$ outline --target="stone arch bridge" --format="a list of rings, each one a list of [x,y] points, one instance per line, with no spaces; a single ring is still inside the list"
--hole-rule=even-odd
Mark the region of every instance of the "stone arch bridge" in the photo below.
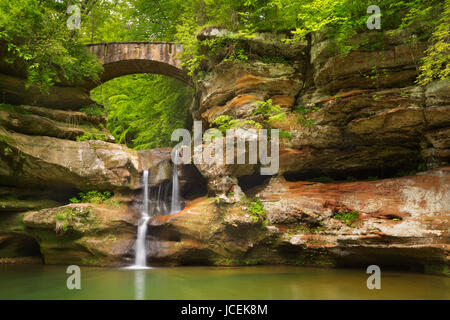
[[[181,44],[162,42],[111,42],[87,45],[88,50],[99,58],[104,68],[104,72],[100,76],[100,81],[87,80],[76,85],[60,84],[51,87],[49,94],[44,93],[33,87],[26,89],[26,72],[18,67],[0,63],[0,94],[1,102],[17,104],[37,105],[63,109],[73,109],[88,105],[94,102],[90,99],[90,90],[107,81],[120,76],[139,73],[151,73],[165,75],[179,80],[193,87],[193,81],[181,64],[179,56],[183,49]]]
[[[182,45],[178,44],[163,42],[111,42],[107,43],[92,44],[87,46],[89,51],[98,57],[104,67],[104,71],[100,77],[102,83],[119,76],[138,73],[153,73],[173,77],[192,86],[192,82],[186,71],[182,68],[179,56],[182,52]]]

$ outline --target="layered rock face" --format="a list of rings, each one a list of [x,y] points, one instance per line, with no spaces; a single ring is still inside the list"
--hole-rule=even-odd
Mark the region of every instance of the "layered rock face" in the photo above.
[[[135,237],[135,214],[129,211],[126,205],[121,205],[117,203],[111,203],[99,205],[84,204],[73,204],[36,211],[9,213],[2,213],[0,220],[0,252],[2,256],[0,262],[37,262],[51,264],[75,264],[109,266],[125,264],[131,258]]]
[[[157,149],[137,152],[115,143],[113,137],[105,128],[106,118],[78,111],[37,106],[0,104],[0,263],[22,262],[91,264],[100,265],[123,265],[132,254],[136,230],[137,212],[140,205],[138,201],[141,185],[140,177],[143,170],[149,170],[152,186],[171,179],[170,149]],[[98,192],[107,191],[115,195],[111,201],[112,205],[102,204],[70,204],[69,200],[80,192],[94,191]]]
[[[450,153],[448,141],[450,118],[450,81],[436,81],[423,88],[415,84],[419,60],[423,57],[427,44],[422,42],[405,43],[405,39],[412,38],[414,34],[404,31],[394,33],[385,33],[379,50],[357,50],[347,54],[338,54],[330,41],[315,34],[308,44],[289,46],[260,36],[253,40],[241,40],[236,46],[245,49],[249,59],[240,61],[220,60],[217,54],[214,58],[220,62],[210,67],[198,85],[201,93],[200,106],[196,115],[209,128],[221,114],[242,121],[255,121],[267,127],[263,118],[255,113],[259,102],[271,99],[273,105],[279,105],[287,118],[283,120],[270,122],[270,127],[281,129],[289,133],[288,137],[282,137],[280,145],[280,174],[306,178],[321,176],[330,176],[334,178],[380,176],[388,176],[400,170],[415,170],[419,167],[437,168],[448,164]],[[241,176],[257,173],[257,165],[234,173],[223,169],[221,180],[234,181]],[[220,36],[224,31],[207,29],[198,36],[202,39]],[[381,34],[365,34],[369,43]],[[206,176],[217,169],[199,169]],[[277,53],[272,53],[275,43],[279,45]],[[211,192],[216,193],[223,192],[211,186]],[[226,188],[233,187],[231,181]]]
[[[425,43],[404,44],[413,34],[404,31],[396,34],[385,34],[382,47],[369,51],[357,50],[347,54],[337,54],[328,39],[315,35],[307,42],[288,46],[281,42],[282,35],[259,34],[253,39],[240,39],[232,45],[245,51],[246,59],[227,56],[228,48],[218,48],[199,74],[196,85],[199,104],[193,111],[193,119],[202,121],[204,129],[216,126],[215,121],[220,115],[239,121],[245,129],[256,127],[277,128],[286,133],[280,138],[279,171],[272,176],[260,176],[261,164],[229,164],[201,163],[179,166],[181,195],[188,199],[186,208],[178,214],[152,218],[148,232],[149,261],[165,265],[199,264],[232,265],[270,263],[322,266],[356,266],[372,264],[405,267],[443,274],[448,273],[449,258],[450,158],[450,86],[448,81],[436,81],[423,88],[415,84],[418,62],[427,47]],[[115,143],[104,127],[104,119],[73,110],[66,92],[76,88],[55,88],[52,94],[29,101],[14,79],[0,77],[0,88],[17,103],[14,108],[0,107],[0,262],[37,262],[64,264],[119,265],[130,263],[140,207],[140,177],[143,170],[149,170],[151,187],[158,187],[172,178],[171,149],[135,151]],[[81,191],[112,191],[114,202],[101,204],[69,204],[69,198]],[[256,111],[262,102],[270,99],[286,116],[272,121]],[[199,34],[199,39],[209,39],[230,34],[212,27]],[[214,152],[215,146],[226,139],[217,138],[202,145],[204,150]],[[88,95],[74,95],[77,101],[88,101]],[[316,180],[335,181],[330,183],[310,182]],[[248,157],[249,147],[241,151]]]
[[[24,213],[22,221],[27,234],[38,241],[44,262],[48,264],[64,264],[105,265],[123,265],[133,248],[135,237],[135,217],[133,213],[129,212],[126,206],[114,205],[72,204],[65,206]]]
[[[0,156],[0,176],[3,185],[7,186],[57,189],[61,187],[68,189],[72,188],[85,191],[94,189],[98,190],[123,189],[136,187],[139,182],[138,174],[139,164],[137,152],[120,145],[114,144],[114,137],[104,128],[105,118],[97,116],[90,116],[82,112],[63,110],[55,110],[50,108],[20,105],[16,106],[4,105],[0,112],[0,143],[3,151]]]
[[[403,31],[396,34],[385,34],[381,49],[337,54],[327,39],[314,35],[310,42],[291,46],[281,45],[279,40],[258,35],[255,40],[241,39],[233,44],[248,54],[247,59],[224,58],[226,50],[217,50],[198,83],[200,105],[193,117],[202,121],[205,128],[215,127],[220,116],[226,116],[248,128],[257,123],[266,128],[277,128],[289,133],[280,139],[280,170],[272,177],[259,176],[260,163],[235,165],[202,163],[195,165],[208,183],[208,193],[217,197],[195,199],[181,212],[171,217],[155,217],[148,226],[154,242],[151,259],[162,264],[209,264],[228,265],[284,263],[301,265],[358,266],[372,264],[404,267],[448,275],[450,183],[449,159],[450,81],[436,81],[423,88],[415,84],[418,60],[423,57],[427,44],[419,42],[407,45],[404,40],[413,34]],[[269,122],[260,112],[255,112],[262,102],[270,99],[286,116]],[[210,27],[199,35],[199,39],[209,39],[230,34]],[[203,142],[203,149],[212,154],[218,144],[225,144],[225,139],[217,138],[210,142]],[[324,181],[344,180],[357,182],[316,183],[303,180],[319,177]]]
[[[234,265],[283,263],[299,265],[324,266],[359,266],[373,264],[384,266],[397,266],[448,274],[449,252],[449,239],[450,168],[446,167],[408,177],[370,181],[332,183],[288,182],[281,178],[274,178],[266,185],[252,189],[247,193],[260,198],[265,211],[265,216],[258,215],[248,203],[228,204],[209,198],[201,198],[191,202],[182,212],[169,217],[156,217],[150,223],[150,233],[160,239],[152,256],[154,261],[172,264],[200,264]]]
[[[23,74],[18,75],[1,66],[0,81],[0,91],[2,94],[2,100],[6,101],[9,103],[18,105],[22,104],[40,106],[44,106],[57,109],[66,109],[79,108],[93,103],[89,96],[88,90],[82,88],[70,86],[55,86],[49,89],[49,94],[43,93],[37,88],[33,88],[26,89],[26,80],[22,79],[26,76]]]

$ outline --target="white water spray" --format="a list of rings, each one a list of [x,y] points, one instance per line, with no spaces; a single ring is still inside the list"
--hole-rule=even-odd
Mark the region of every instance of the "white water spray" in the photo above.
[[[172,177],[172,192],[171,205],[171,209],[170,214],[173,214],[178,212],[181,211],[180,197],[179,192],[179,183],[178,170],[177,165],[175,160],[174,163]],[[176,152],[176,157],[178,157],[178,152]]]
[[[141,213],[141,218],[138,223],[137,238],[135,248],[135,265],[131,268],[147,268],[147,258],[146,241],[147,225],[149,220],[148,205],[149,196],[148,193],[148,172],[146,169],[143,173],[144,190],[143,209]]]
[[[147,253],[157,250],[158,242],[151,240],[147,241],[147,232],[150,216],[155,217],[153,216],[172,214],[181,211],[181,205],[179,187],[179,180],[177,166],[178,165],[174,164],[172,179],[172,195],[169,209],[169,183],[161,184],[156,188],[151,189],[151,194],[149,191],[149,174],[148,170],[143,171],[143,183],[144,187],[143,200],[143,207],[141,213],[141,217],[138,224],[137,236],[135,246],[135,264],[126,268],[131,269],[148,269],[147,264]]]

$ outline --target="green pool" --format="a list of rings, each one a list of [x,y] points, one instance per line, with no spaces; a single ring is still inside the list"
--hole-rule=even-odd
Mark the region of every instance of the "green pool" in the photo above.
[[[281,266],[217,267],[192,267],[158,268],[143,270],[135,270],[104,268],[81,267],[81,290],[69,290],[66,285],[67,278],[71,275],[66,274],[66,267],[60,266],[2,265],[0,269],[0,299],[450,299],[450,278],[446,277],[403,272],[381,271],[381,290],[369,290],[366,286],[367,275],[363,269],[329,269]]]

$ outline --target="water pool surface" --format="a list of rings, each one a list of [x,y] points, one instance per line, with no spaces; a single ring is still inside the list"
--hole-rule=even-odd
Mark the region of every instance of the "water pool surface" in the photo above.
[[[381,290],[368,290],[365,283],[369,275],[362,269],[328,269],[287,266],[208,267],[181,267],[140,270],[105,268],[81,267],[81,290],[69,290],[65,284],[69,276],[64,266],[32,265],[0,265],[0,299],[153,299],[157,300],[186,299],[342,299],[450,299],[450,277],[381,270]]]

